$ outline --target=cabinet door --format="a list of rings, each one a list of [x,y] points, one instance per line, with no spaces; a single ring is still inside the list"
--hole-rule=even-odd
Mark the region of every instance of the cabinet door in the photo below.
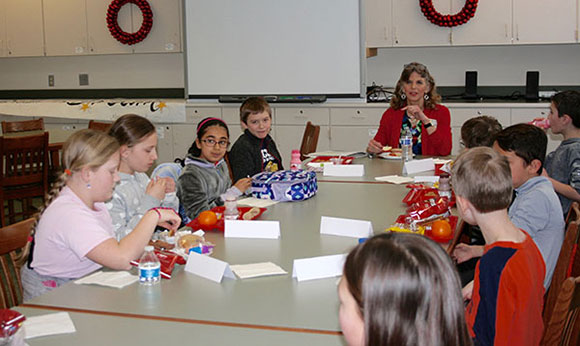
[[[149,34],[142,42],[138,43],[133,46],[135,53],[152,53],[181,52],[181,36],[180,32],[181,24],[180,0],[147,0],[153,12],[153,25]],[[141,12],[138,7],[133,6],[132,11],[132,18],[133,28],[132,32],[137,32],[141,25],[143,17]]]
[[[43,0],[44,26],[45,34],[46,56],[67,55],[79,55],[88,53],[87,22],[87,17],[85,0]]]
[[[392,25],[391,14],[392,4],[391,0],[365,0],[366,28],[366,48],[385,47],[391,47],[393,43],[392,40]]]
[[[393,0],[392,12],[394,36],[394,46],[443,46],[450,45],[450,39],[451,29],[437,26],[427,20],[421,11],[419,1],[413,0]],[[450,0],[433,0],[434,7],[442,14],[451,13]]]
[[[576,34],[577,21],[576,17],[577,9],[577,0],[514,0],[514,43],[519,44],[542,43],[572,43],[577,41]]]
[[[375,136],[379,126],[378,123],[374,126],[332,126],[331,132],[330,149],[336,151],[365,151],[368,145],[370,139],[371,139]]]
[[[13,57],[36,56],[44,56],[43,26],[42,5],[42,0],[5,0],[5,22],[7,45],[7,56]]]
[[[6,21],[5,17],[6,13],[5,8],[5,0],[0,0],[0,57],[4,57],[8,55],[7,49],[6,28]]]
[[[501,0],[487,0],[483,1],[479,1],[475,16],[465,24],[452,28],[452,45],[476,45],[499,44],[511,44],[512,32],[511,26],[512,14],[512,10],[511,1]],[[454,14],[459,12],[465,4],[465,0],[452,0],[452,8],[451,12]]]
[[[274,110],[274,121],[276,125],[305,125],[309,120],[314,125],[329,125],[329,108],[307,107],[302,107],[298,108],[292,107],[276,107]]]
[[[89,54],[115,54],[132,53],[133,49],[131,46],[120,43],[111,35],[108,29],[106,20],[108,7],[111,1],[95,0],[87,0],[86,5]],[[118,22],[121,28],[127,32],[132,32],[131,14],[132,8],[137,6],[129,3],[121,8],[118,15]]]
[[[286,169],[289,169],[289,164],[291,157],[291,151],[294,149],[300,149],[302,138],[304,133],[305,125],[275,125],[274,127],[276,136],[274,139],[283,161],[283,164]],[[324,126],[320,126],[320,133],[316,151],[322,151],[329,150],[329,126],[322,125]]]

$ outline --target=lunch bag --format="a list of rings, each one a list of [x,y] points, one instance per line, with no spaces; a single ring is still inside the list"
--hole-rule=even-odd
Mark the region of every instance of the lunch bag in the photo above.
[[[316,173],[311,171],[295,170],[284,170],[273,172],[262,172],[257,174],[252,177],[252,195],[257,198],[262,199],[269,199],[279,201],[298,201],[307,199],[315,195],[317,191],[317,184]]]

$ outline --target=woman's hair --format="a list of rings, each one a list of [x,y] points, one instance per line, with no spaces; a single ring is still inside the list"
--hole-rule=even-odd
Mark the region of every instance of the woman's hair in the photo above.
[[[393,109],[400,109],[406,105],[406,98],[402,98],[403,90],[403,85],[409,80],[410,76],[414,71],[426,80],[429,90],[425,95],[428,95],[428,99],[425,102],[425,107],[428,108],[434,109],[436,104],[440,102],[441,96],[437,93],[434,79],[425,65],[417,62],[411,62],[413,63],[406,64],[396,85],[395,92],[391,99],[390,104]]]
[[[471,345],[464,314],[464,307],[459,279],[452,261],[439,245],[421,235],[398,233],[384,233],[373,237],[353,249],[347,257],[344,267],[344,276],[349,290],[357,303],[364,321],[365,345]]]
[[[116,120],[112,125],[108,134],[116,138],[120,145],[127,145],[128,147],[132,147],[148,136],[155,132],[155,127],[149,120],[141,116],[134,114],[125,114]]]
[[[44,205],[36,215],[36,220],[32,229],[34,234],[39,220],[42,214],[46,209],[59,194],[62,189],[66,184],[67,180],[73,173],[78,171],[85,167],[95,170],[104,164],[119,150],[120,146],[116,139],[106,133],[89,129],[83,129],[72,134],[66,141],[63,146],[62,153],[62,171],[52,185],[50,190],[46,195]],[[28,258],[29,265],[33,259],[28,254],[32,254],[32,250],[27,245],[21,258]]]
[[[229,131],[226,123],[221,119],[213,117],[209,117],[200,121],[197,127],[197,131],[196,139],[201,140],[203,136],[207,131],[208,128],[212,126],[219,126],[225,129],[229,139]],[[194,157],[200,157],[201,153],[201,149],[198,148],[195,140],[194,140],[188,151],[188,154]],[[179,162],[183,165],[185,163]]]

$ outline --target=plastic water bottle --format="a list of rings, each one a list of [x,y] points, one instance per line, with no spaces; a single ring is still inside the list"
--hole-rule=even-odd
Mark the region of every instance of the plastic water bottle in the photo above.
[[[139,283],[146,285],[152,285],[158,283],[160,280],[160,264],[159,260],[155,254],[153,246],[149,245],[145,247],[145,251],[141,258],[139,262]]]
[[[300,151],[298,150],[292,150],[290,165],[290,169],[294,171],[295,170],[300,170],[302,166],[302,163],[300,159]]]
[[[402,160],[405,162],[413,160],[412,141],[412,134],[410,129],[406,128],[403,132],[400,139],[400,146],[402,150],[401,155]]]
[[[234,220],[238,219],[239,215],[236,198],[232,195],[227,195],[224,203],[225,205],[224,216],[225,220]]]
[[[440,174],[439,180],[439,184],[438,191],[440,196],[443,197],[447,197],[450,201],[452,196],[452,195],[450,183],[450,176],[448,173],[444,172]]]

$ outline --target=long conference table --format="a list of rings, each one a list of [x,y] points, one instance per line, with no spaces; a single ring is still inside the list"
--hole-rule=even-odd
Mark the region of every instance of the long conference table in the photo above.
[[[18,307],[25,315],[61,311],[69,311],[77,328],[77,333],[27,340],[30,345],[82,345],[125,344],[153,345],[155,341],[175,342],[208,340],[209,344],[263,345],[344,345],[338,320],[337,277],[333,278],[299,282],[291,277],[294,259],[348,253],[359,241],[355,238],[343,237],[320,234],[320,216],[328,216],[372,221],[374,233],[383,232],[407,207],[401,201],[407,190],[405,186],[375,182],[374,176],[400,174],[402,166],[400,161],[360,158],[353,163],[365,165],[365,175],[361,177],[328,177],[318,174],[318,193],[307,201],[280,203],[270,206],[260,219],[280,221],[281,239],[254,239],[224,238],[221,232],[207,232],[205,238],[216,245],[212,256],[230,264],[245,264],[271,261],[287,271],[288,275],[239,280],[224,278],[220,284],[186,272],[182,266],[176,266],[173,277],[154,287],[133,284],[120,289],[69,283]]]

